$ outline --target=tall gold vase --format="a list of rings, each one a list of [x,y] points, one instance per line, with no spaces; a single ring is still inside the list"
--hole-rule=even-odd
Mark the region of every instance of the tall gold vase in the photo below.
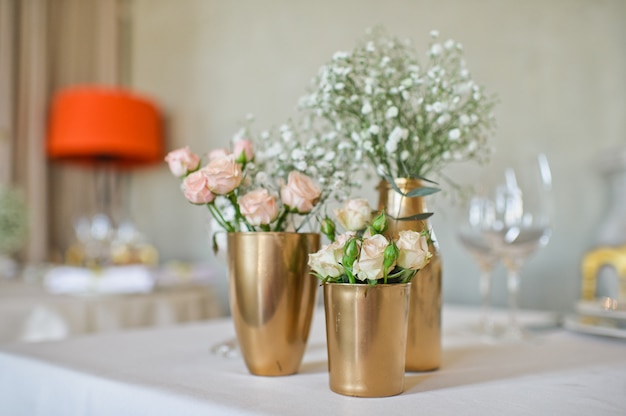
[[[365,397],[382,397],[400,394],[404,387],[405,353],[408,307],[410,284],[394,284],[370,286],[366,284],[342,284],[328,283],[323,285],[326,323],[329,377],[331,390],[342,395]]]
[[[259,232],[228,233],[229,291],[230,306],[240,350],[249,371],[254,375],[275,376],[294,374],[299,369],[307,342],[315,304],[318,280],[309,275],[308,254],[319,250],[320,235],[315,233]]]
[[[406,352],[406,371],[431,371],[439,368],[441,360],[441,318],[442,286],[442,271],[441,258],[436,245],[431,244],[429,248],[433,255],[430,263],[413,278],[411,284]],[[409,217],[419,213],[428,212],[423,196],[410,198],[397,193],[387,181],[381,181],[378,187],[379,195],[379,210],[384,208],[387,214],[395,218]],[[406,230],[414,230],[421,231],[424,227],[428,227],[427,221],[409,220],[404,221],[390,220],[389,227],[387,233],[389,237],[396,237],[399,231]],[[398,188],[405,193],[422,185],[422,180],[399,178],[394,180]]]

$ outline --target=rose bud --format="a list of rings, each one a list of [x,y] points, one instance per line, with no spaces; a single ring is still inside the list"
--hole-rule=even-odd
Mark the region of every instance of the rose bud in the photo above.
[[[321,233],[328,237],[328,239],[332,242],[336,241],[335,240],[335,231],[336,229],[335,224],[330,218],[326,217],[327,218],[324,218],[320,225],[320,229]]]
[[[234,145],[233,153],[238,163],[244,164],[253,160],[254,158],[253,145],[251,141],[242,139],[235,142]]]
[[[384,252],[384,262],[383,262],[385,269],[386,270],[394,266],[399,254],[399,250],[395,243],[391,242],[387,247]]]
[[[381,213],[375,217],[373,221],[372,222],[372,227],[377,233],[381,234],[385,232],[387,230],[388,226],[388,219],[385,213],[384,208]]]

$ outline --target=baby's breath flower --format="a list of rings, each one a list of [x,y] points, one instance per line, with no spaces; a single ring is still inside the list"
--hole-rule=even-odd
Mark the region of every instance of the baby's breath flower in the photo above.
[[[394,106],[392,106],[388,108],[385,114],[385,118],[389,119],[394,118],[398,115],[398,108]]]
[[[336,136],[323,142],[327,150],[332,149],[356,162],[361,159],[369,161],[378,175],[396,175],[400,177],[423,176],[439,173],[450,162],[467,160],[486,161],[491,153],[487,139],[494,126],[492,111],[495,102],[471,77],[464,59],[461,44],[451,39],[440,41],[438,31],[430,32],[431,40],[426,54],[427,62],[421,63],[417,52],[409,40],[403,41],[388,35],[381,27],[366,31],[367,35],[350,52],[338,52],[319,72],[308,94],[299,101],[304,114],[312,116],[313,124],[322,134],[333,132]]]
[[[455,128],[455,129],[450,130],[448,134],[448,138],[453,141],[455,141],[459,140],[460,136],[460,130]]]

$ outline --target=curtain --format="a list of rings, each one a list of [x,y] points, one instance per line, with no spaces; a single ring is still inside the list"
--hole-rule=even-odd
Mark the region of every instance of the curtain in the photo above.
[[[86,205],[91,176],[80,169],[48,163],[45,156],[46,119],[49,102],[57,89],[76,84],[95,83],[103,85],[119,85],[125,63],[120,57],[124,40],[122,36],[128,24],[127,12],[129,0],[0,0],[0,181],[20,188],[25,196],[30,218],[30,238],[20,257],[26,264],[61,259],[63,250],[73,238],[72,217]]]

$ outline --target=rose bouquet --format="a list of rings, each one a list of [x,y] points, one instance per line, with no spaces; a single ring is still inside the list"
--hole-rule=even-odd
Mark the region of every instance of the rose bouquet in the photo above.
[[[188,200],[194,204],[207,205],[213,217],[211,229],[229,231],[299,231],[313,225],[311,219],[319,220],[321,210],[332,200],[342,202],[346,200],[353,189],[361,185],[358,174],[364,170],[364,162],[361,156],[353,153],[350,144],[345,140],[338,140],[334,131],[322,134],[312,129],[307,119],[291,120],[277,127],[256,132],[252,130],[253,115],[247,115],[242,127],[236,132],[232,139],[231,151],[227,149],[216,149],[207,154],[208,164],[202,169],[200,157],[186,148],[173,151],[165,158],[173,174],[183,179],[182,189]],[[212,232],[214,244],[216,234]]]
[[[267,181],[254,163],[255,157],[253,144],[250,140],[242,139],[234,142],[232,152],[226,149],[217,149],[210,152],[207,157],[207,162],[203,167],[201,158],[187,147],[172,151],[165,158],[173,175],[182,179],[181,189],[186,199],[193,204],[207,206],[215,221],[227,232],[248,231],[298,231],[305,221],[295,221],[294,216],[306,218],[314,213],[322,196],[322,189],[312,178],[296,170],[291,171],[276,185]],[[215,233],[212,240],[216,249]]]
[[[490,154],[487,138],[494,126],[492,111],[495,101],[472,78],[465,64],[462,45],[454,40],[440,41],[438,32],[432,31],[426,63],[422,64],[410,42],[388,36],[382,28],[374,28],[352,51],[335,53],[330,62],[323,66],[315,78],[310,92],[301,99],[300,106],[303,111],[312,114],[319,128],[335,132],[340,140],[350,139],[353,153],[361,152],[374,168],[380,177],[389,181],[393,178],[425,178],[432,174],[441,175],[442,168],[451,162],[471,160],[486,161]]]
[[[323,247],[317,252],[309,255],[309,265],[313,274],[319,278],[322,283],[360,283],[373,285],[377,284],[404,283],[410,282],[417,272],[428,264],[432,255],[429,251],[428,245],[430,236],[426,231],[418,232],[409,230],[400,232],[397,240],[389,240],[382,234],[387,230],[388,219],[384,211],[371,220],[372,212],[366,200],[349,200],[342,207],[335,210],[336,219],[347,230],[335,238],[335,223],[327,217],[322,224],[322,232],[329,237],[331,243]]]

